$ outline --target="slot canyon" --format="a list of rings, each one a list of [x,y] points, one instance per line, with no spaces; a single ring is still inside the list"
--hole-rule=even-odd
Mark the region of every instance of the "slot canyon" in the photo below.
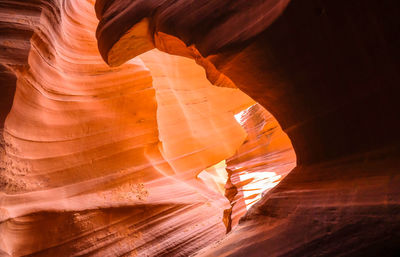
[[[396,0],[49,0],[0,0],[0,257],[28,256],[47,257],[81,256],[264,257],[341,256],[400,257],[400,3]]]

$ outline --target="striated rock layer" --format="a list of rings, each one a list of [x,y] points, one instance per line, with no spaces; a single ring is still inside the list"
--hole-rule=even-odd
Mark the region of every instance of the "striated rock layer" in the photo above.
[[[399,169],[400,123],[399,119],[400,103],[397,98],[400,93],[399,85],[400,29],[400,2],[393,0],[363,0],[347,1],[303,0],[282,1],[276,0],[240,1],[146,1],[98,0],[96,4],[97,15],[100,21],[97,31],[98,45],[104,60],[114,67],[141,53],[155,47],[172,54],[190,55],[206,69],[211,79],[219,77],[231,82],[271,112],[291,139],[297,156],[297,167],[277,186],[252,207],[233,232],[218,244],[202,251],[201,256],[397,256],[400,251],[400,180]]]
[[[98,51],[95,33],[98,22],[94,10],[94,2],[89,0],[19,1],[0,0],[2,50],[1,56],[2,74],[1,96],[6,100],[1,110],[3,120],[8,112],[2,133],[0,157],[0,248],[4,256],[188,256],[222,237],[226,230],[223,221],[223,211],[230,208],[229,202],[218,187],[209,186],[220,183],[218,176],[202,179],[198,177],[200,172],[232,156],[246,139],[247,133],[235,119],[234,115],[254,104],[253,100],[234,87],[232,81],[200,58],[195,49],[185,50],[186,57],[170,55],[156,50],[152,50],[116,68],[111,68],[104,63]],[[206,74],[201,66],[208,67]]]

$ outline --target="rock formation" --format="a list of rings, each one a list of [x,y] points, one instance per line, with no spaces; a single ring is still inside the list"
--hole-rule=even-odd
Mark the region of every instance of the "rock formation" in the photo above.
[[[208,175],[213,165],[232,156],[246,139],[247,133],[235,119],[234,115],[254,104],[253,100],[236,88],[229,79],[217,74],[207,74],[215,83],[225,87],[214,87],[207,78],[204,69],[193,60],[152,50],[116,68],[110,68],[102,59],[98,51],[95,33],[98,21],[95,15],[94,2],[77,0],[20,3],[13,1],[1,1],[1,10],[4,32],[2,36],[2,67],[3,92],[1,157],[0,232],[0,248],[5,256],[73,256],[80,255],[103,256],[137,255],[142,256],[187,256],[223,237],[226,230],[223,221],[224,209],[230,209],[229,201],[224,196],[224,191],[211,186],[216,183],[224,189],[227,173],[214,176],[198,176],[204,169]]]
[[[0,0],[0,60],[2,145],[0,153],[0,255],[11,256],[213,256],[395,256],[400,252],[400,154],[399,87],[400,3],[395,0],[309,0],[200,1],[188,0],[26,0]]]

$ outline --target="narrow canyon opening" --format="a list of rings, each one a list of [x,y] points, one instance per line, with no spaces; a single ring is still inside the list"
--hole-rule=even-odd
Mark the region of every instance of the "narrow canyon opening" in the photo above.
[[[230,205],[222,204],[218,207],[223,211],[223,222],[228,232],[238,224],[240,217],[267,192],[279,183],[296,165],[296,157],[289,138],[282,130],[275,118],[264,108],[233,86],[227,87],[220,87],[213,85],[206,76],[207,71],[192,58],[165,53],[155,49],[135,57],[141,60],[151,73],[157,101],[157,123],[160,141],[158,145],[161,154],[170,165],[158,169],[164,174],[189,174],[193,172],[198,180],[202,181],[208,190],[226,197]]]

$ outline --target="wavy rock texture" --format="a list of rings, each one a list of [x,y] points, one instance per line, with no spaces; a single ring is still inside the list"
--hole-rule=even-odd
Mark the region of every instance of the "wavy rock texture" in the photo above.
[[[277,186],[252,207],[236,228],[224,240],[202,252],[200,256],[397,256],[400,251],[400,182],[399,167],[400,125],[399,78],[400,36],[399,2],[394,0],[359,0],[351,1],[299,0],[285,1],[262,0],[258,1],[169,1],[147,1],[97,0],[96,11],[100,21],[97,31],[99,49],[105,61],[114,67],[138,54],[154,47],[173,54],[184,55],[190,54],[211,74],[226,79],[250,96],[274,115],[291,140],[297,156],[297,167]]]
[[[234,87],[231,81],[211,66],[206,73],[196,62],[206,67],[210,64],[199,57],[195,49],[187,50],[186,56],[196,60],[152,50],[116,68],[106,65],[98,52],[95,31],[98,22],[94,12],[94,2],[89,0],[31,1],[23,2],[2,0],[0,7],[4,31],[1,36],[6,51],[2,52],[1,61],[4,68],[2,79],[7,82],[1,90],[9,94],[3,96],[8,102],[16,84],[16,89],[11,110],[5,120],[1,150],[0,199],[0,247],[5,256],[137,256],[188,256],[222,237],[226,230],[223,221],[223,210],[230,207],[229,201],[222,195],[219,175],[201,179],[196,176],[205,168],[211,173],[210,167],[233,155],[246,139],[246,130],[235,120],[234,115],[254,104],[253,100]],[[1,110],[6,116],[9,104]],[[212,86],[211,82],[222,87]]]

